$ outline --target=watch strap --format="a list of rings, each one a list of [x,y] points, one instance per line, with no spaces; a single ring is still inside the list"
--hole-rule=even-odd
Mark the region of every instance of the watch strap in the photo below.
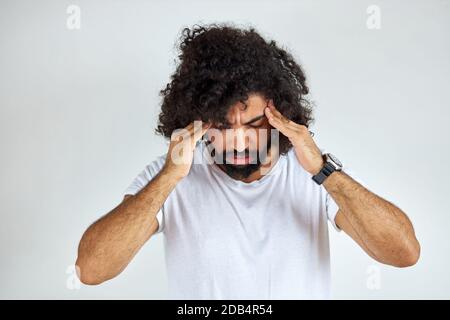
[[[326,161],[320,172],[313,176],[312,178],[317,184],[321,185],[329,175],[335,171],[336,171],[335,167],[329,163],[327,162]]]

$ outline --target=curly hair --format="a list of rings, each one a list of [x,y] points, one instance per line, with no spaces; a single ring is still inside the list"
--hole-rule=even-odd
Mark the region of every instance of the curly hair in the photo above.
[[[237,102],[244,102],[251,93],[260,93],[267,99],[273,99],[274,104],[283,115],[295,122],[308,127],[313,120],[311,104],[305,97],[309,91],[303,70],[295,61],[291,54],[284,49],[277,46],[275,41],[265,41],[253,28],[242,29],[227,25],[214,24],[206,26],[196,25],[182,30],[179,47],[179,61],[170,81],[160,93],[163,99],[156,132],[168,138],[175,129],[182,128],[195,120],[214,123],[226,123],[226,114],[230,107]],[[284,155],[292,146],[289,140],[280,133],[279,152]]]

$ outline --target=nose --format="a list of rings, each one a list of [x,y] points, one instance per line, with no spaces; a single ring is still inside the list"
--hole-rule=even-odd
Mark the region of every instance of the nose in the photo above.
[[[246,136],[245,131],[243,128],[234,128],[230,129],[226,129],[226,146],[227,150],[236,150],[237,152],[241,152],[245,150],[248,146],[247,145],[247,140],[248,140]]]
[[[246,136],[244,131],[242,128],[238,128],[234,130],[234,146],[236,150],[236,151],[241,152],[243,151],[247,148],[246,139],[247,141]]]

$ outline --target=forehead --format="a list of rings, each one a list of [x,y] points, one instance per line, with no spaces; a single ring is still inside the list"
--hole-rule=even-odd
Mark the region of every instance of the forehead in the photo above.
[[[261,94],[254,93],[248,95],[248,99],[242,102],[238,102],[232,105],[229,110],[227,114],[227,118],[228,122],[232,123],[239,122],[244,122],[253,118],[260,115],[264,114],[264,109],[267,105],[267,99]]]

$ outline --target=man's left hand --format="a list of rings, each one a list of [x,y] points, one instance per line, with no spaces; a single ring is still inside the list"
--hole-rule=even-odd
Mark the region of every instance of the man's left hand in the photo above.
[[[304,169],[312,175],[316,174],[320,171],[324,164],[324,162],[321,151],[315,143],[308,129],[305,125],[298,124],[288,119],[279,112],[275,107],[272,100],[270,100],[268,105],[265,109],[265,114],[272,126],[277,129],[290,140],[294,148],[297,159]]]

